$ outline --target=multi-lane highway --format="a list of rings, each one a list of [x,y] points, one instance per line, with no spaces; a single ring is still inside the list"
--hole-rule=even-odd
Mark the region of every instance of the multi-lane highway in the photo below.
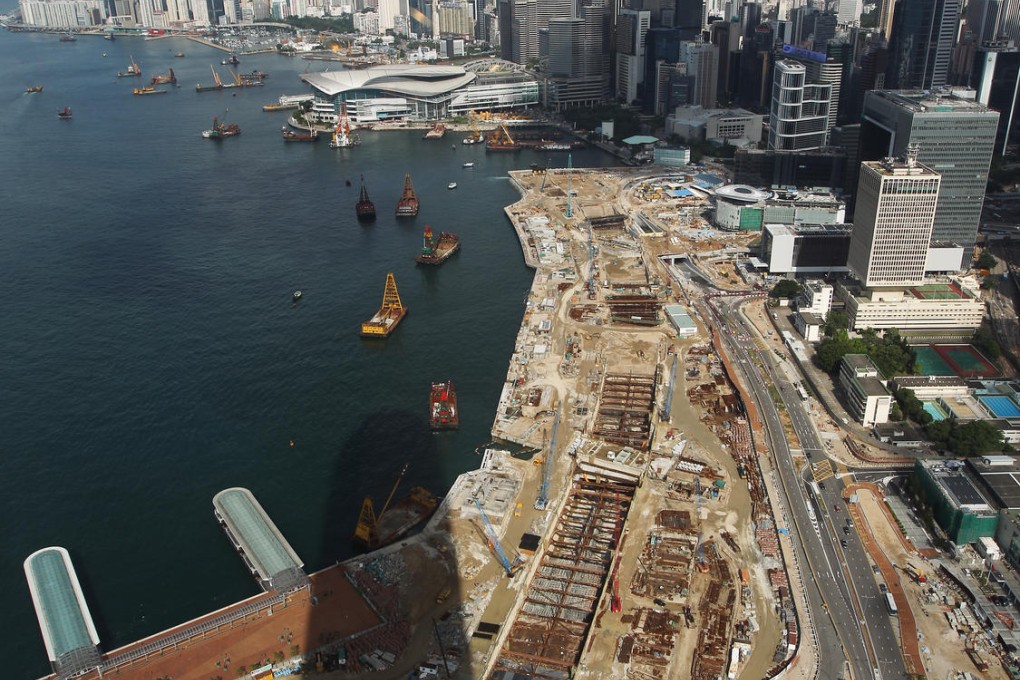
[[[824,489],[810,485],[797,471],[769,385],[776,389],[803,450],[814,461],[824,460],[824,449],[810,416],[794,386],[787,378],[770,351],[760,349],[755,334],[739,309],[740,298],[714,298],[710,303],[722,328],[722,334],[759,407],[772,445],[788,515],[796,526],[789,526],[802,567],[806,565],[815,584],[807,592],[819,640],[819,678],[841,678],[844,658],[848,659],[854,678],[904,678],[906,672],[884,599],[872,571],[870,563],[854,528],[848,526],[841,496],[843,484],[838,478],[828,479]],[[835,649],[841,649],[843,654],[832,654]]]

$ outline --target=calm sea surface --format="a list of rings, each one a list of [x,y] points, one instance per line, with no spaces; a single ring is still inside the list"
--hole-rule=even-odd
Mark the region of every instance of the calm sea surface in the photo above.
[[[457,474],[477,466],[476,447],[486,443],[531,278],[502,207],[517,199],[505,172],[537,162],[565,166],[565,155],[493,154],[459,144],[460,135],[426,143],[419,132],[362,132],[362,146],[344,150],[281,142],[279,131],[288,114],[261,112],[261,105],[308,89],[297,78],[309,62],[270,55],[242,57],[241,72],[258,68],[271,74],[264,88],[197,94],[193,84],[211,81],[210,62],[225,76],[221,53],[182,39],[57,42],[57,36],[0,33],[0,588],[0,658],[13,677],[39,676],[49,669],[22,569],[22,560],[39,547],[58,545],[69,548],[106,650],[256,593],[257,589],[213,518],[211,498],[231,485],[251,488],[311,571],[351,555],[349,543],[362,497],[384,498],[404,462],[411,464],[403,489],[419,484],[443,494]],[[393,272],[409,313],[393,337],[381,342],[359,339],[359,324],[379,308],[386,272]],[[426,420],[429,383],[450,377],[456,384],[463,416],[460,431],[433,435]],[[424,224],[461,233],[463,250],[439,269],[416,268],[414,260]],[[147,77],[173,66],[182,86],[156,98],[131,96],[136,79],[114,77],[134,55]],[[423,207],[414,222],[397,223],[392,214],[406,172],[411,172]],[[356,223],[353,208],[362,174],[381,218],[369,227]],[[220,143],[203,140],[199,133],[226,112],[244,133]],[[613,164],[607,155],[585,150],[573,156],[575,166]],[[72,122],[57,120],[56,111],[66,105],[75,112]],[[35,83],[46,87],[40,94],[22,94]],[[305,294],[299,305],[290,300],[297,288]]]

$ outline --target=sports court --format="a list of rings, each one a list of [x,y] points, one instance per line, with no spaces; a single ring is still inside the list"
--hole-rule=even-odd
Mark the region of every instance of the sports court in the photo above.
[[[999,370],[971,345],[930,345],[914,348],[915,353],[921,374],[932,376],[957,376],[961,378],[987,378],[999,375]]]

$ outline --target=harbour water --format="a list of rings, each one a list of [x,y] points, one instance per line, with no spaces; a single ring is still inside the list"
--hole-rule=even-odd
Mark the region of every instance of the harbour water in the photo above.
[[[49,670],[21,566],[26,555],[46,545],[64,545],[72,556],[106,650],[256,593],[257,589],[213,519],[211,498],[230,485],[251,488],[311,571],[347,557],[361,499],[369,493],[381,503],[405,461],[411,464],[403,489],[420,484],[442,494],[456,475],[477,465],[474,449],[486,442],[531,279],[502,208],[517,198],[505,172],[534,163],[564,166],[565,154],[493,154],[459,144],[461,134],[426,143],[419,132],[361,132],[362,146],[332,151],[327,144],[285,144],[278,133],[288,114],[261,112],[261,105],[308,89],[297,78],[309,62],[272,55],[242,57],[239,71],[268,71],[266,87],[197,94],[193,84],[211,81],[210,62],[226,77],[222,53],[183,39],[105,41],[97,37],[61,44],[56,35],[0,34],[0,282],[0,457],[0,622],[0,657],[17,678],[42,675]],[[387,271],[394,273],[409,315],[386,341],[362,340],[357,329],[378,308]],[[460,431],[433,434],[427,428],[429,383],[453,379],[462,412]],[[424,225],[461,234],[463,249],[440,268],[415,267]],[[134,78],[116,78],[133,56],[148,78],[173,66],[181,86],[160,97],[133,97]],[[411,173],[423,207],[416,220],[398,223],[392,216],[405,171]],[[379,221],[361,226],[353,215],[361,174],[377,207]],[[242,135],[218,143],[200,138],[215,116],[224,116],[241,127]],[[576,167],[614,163],[602,152],[583,149],[572,156]],[[58,120],[56,112],[70,105],[74,120]],[[45,85],[42,93],[24,94],[26,86]]]

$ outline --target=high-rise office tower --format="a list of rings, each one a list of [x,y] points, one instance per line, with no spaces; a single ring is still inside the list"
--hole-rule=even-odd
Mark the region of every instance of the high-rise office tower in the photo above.
[[[675,13],[673,21],[673,26],[686,31],[691,31],[695,34],[701,32],[705,25],[705,4],[704,0],[675,0]],[[693,38],[694,34],[689,37]]]
[[[912,143],[920,148],[918,160],[943,176],[933,227],[933,241],[952,242],[964,247],[966,253],[975,242],[995,139],[999,114],[976,101],[947,94],[938,94],[915,91],[871,91],[865,94],[860,137],[862,161],[901,156]]]
[[[519,64],[525,64],[544,55],[540,53],[539,32],[547,28],[551,19],[559,18],[571,18],[575,17],[573,0],[544,0],[540,3],[536,0],[500,0],[500,17],[501,57]]]
[[[903,287],[919,285],[923,279],[941,180],[940,175],[917,161],[916,147],[910,147],[904,160],[869,161],[862,164],[858,190],[858,201],[849,250],[848,267],[866,287]]]
[[[805,60],[804,63],[808,82],[830,85],[830,95],[826,128],[826,136],[836,126],[841,92],[843,69],[843,64],[829,58],[824,62]]]
[[[1020,106],[1020,51],[1012,40],[1006,39],[997,41],[987,41],[978,48],[969,84],[977,91],[977,101],[1000,113],[996,137],[995,155],[1003,155],[1016,133],[1014,129],[1014,117]]]
[[[886,78],[886,87],[894,89],[934,89],[947,84],[951,57],[960,11],[960,0],[899,0],[896,5],[889,42],[889,65]]]
[[[691,103],[706,108],[713,108],[717,103],[718,58],[717,60],[718,48],[714,45],[697,41],[685,41],[681,43],[680,56],[680,61],[686,64],[687,75],[693,77],[694,90],[691,94]]]
[[[802,150],[817,149],[826,145],[831,94],[831,84],[808,83],[805,65],[789,59],[783,59],[775,63],[770,114],[768,148],[775,150]]]
[[[968,26],[974,33],[978,43],[1001,39],[1012,39],[1016,45],[1020,45],[1020,0],[968,0],[966,12]]]
[[[640,11],[625,9],[621,9],[618,14],[616,25],[616,98],[629,105],[638,98],[640,88],[645,78],[645,56],[646,36],[650,27],[651,13],[645,9]]]
[[[584,0],[578,18],[555,18],[550,20],[548,28],[544,31],[548,36],[548,69],[550,80],[549,104],[555,108],[581,105],[592,106],[603,102],[609,97],[609,54],[606,21],[606,8],[600,0]]]
[[[852,24],[859,21],[862,13],[863,5],[862,0],[839,0],[838,3],[837,15],[839,24],[846,25]]]

